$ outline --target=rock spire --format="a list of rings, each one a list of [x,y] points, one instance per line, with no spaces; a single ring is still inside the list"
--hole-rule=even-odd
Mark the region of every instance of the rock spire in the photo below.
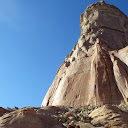
[[[127,16],[116,7],[112,5],[107,4],[103,1],[101,1],[87,7],[87,8],[80,18],[80,22],[81,34],[77,44],[75,45],[73,49],[68,56],[65,57],[65,60],[58,70],[55,78],[42,103],[42,106],[52,106],[58,105],[77,106],[92,105],[115,104],[119,104],[123,103],[128,104],[128,20]]]

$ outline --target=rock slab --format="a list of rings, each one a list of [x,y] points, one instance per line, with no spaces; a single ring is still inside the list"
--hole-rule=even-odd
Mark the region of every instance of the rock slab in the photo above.
[[[92,113],[88,116],[92,118],[91,124],[92,123],[94,125],[101,125],[105,127],[112,128],[128,128],[128,112],[125,112],[118,109],[117,107],[108,105],[105,105],[101,107],[91,112]]]

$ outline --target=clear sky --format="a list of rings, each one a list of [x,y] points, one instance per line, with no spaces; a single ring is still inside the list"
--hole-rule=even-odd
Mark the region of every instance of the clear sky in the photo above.
[[[80,20],[80,16],[85,10],[87,6],[93,3],[97,2],[97,0],[0,0],[0,106],[5,108],[8,107],[12,108],[16,106],[18,107],[31,106],[37,107],[41,105],[43,99],[47,91],[51,85],[54,79],[57,70],[61,64],[65,60],[65,56],[69,54],[73,47],[77,42],[80,35],[80,26],[79,28]],[[106,3],[112,4],[116,6],[128,16],[128,0],[106,0]]]

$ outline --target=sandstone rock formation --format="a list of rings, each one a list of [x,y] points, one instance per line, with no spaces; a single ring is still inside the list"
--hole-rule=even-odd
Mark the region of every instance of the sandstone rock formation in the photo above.
[[[43,110],[41,109],[30,107],[25,107],[27,108],[23,108],[9,113],[4,115],[1,117],[0,118],[0,128],[63,128],[62,124],[58,121],[57,121],[53,118],[51,118],[51,117],[47,115],[47,111]],[[49,109],[49,113],[52,114],[50,110]],[[41,111],[41,110],[42,110],[42,114]]]
[[[49,107],[36,108],[32,107],[25,107],[18,110],[13,110],[12,112],[4,114],[4,115],[0,117],[0,128],[87,128],[94,128],[96,127],[92,125],[91,122],[88,117],[88,114],[95,109],[95,107],[87,106],[75,108],[65,107],[58,107],[51,106]],[[102,125],[98,127],[96,128],[104,128]]]
[[[5,109],[0,106],[0,128],[128,128],[128,19],[126,15],[122,13],[119,9],[112,5],[109,5],[102,1],[95,4],[90,5],[86,10],[81,16],[80,26],[81,28],[81,34],[77,44],[74,47],[70,54],[66,56],[65,60],[58,70],[54,81],[48,92],[45,97],[42,103],[42,107],[26,107],[19,109],[16,107],[13,109],[9,108]],[[127,105],[118,105],[122,103]],[[102,105],[104,104],[110,104],[108,105]]]
[[[3,116],[4,114],[9,112],[9,111],[1,107],[0,108],[0,116]]]
[[[38,108],[30,107],[26,107],[19,109],[13,109],[7,113],[6,113],[2,116],[0,116],[0,128],[128,128],[128,106],[116,106],[106,105],[98,108],[98,106],[79,106],[72,107],[60,106],[56,106],[36,107]]]
[[[101,126],[112,128],[110,127],[115,128],[128,128],[128,112],[124,112],[118,109],[117,107],[113,106],[106,105],[104,106],[103,106],[93,111],[89,116],[90,117],[93,119],[91,122],[93,125],[103,125]]]
[[[42,106],[62,105],[73,106],[95,105],[112,104],[119,104],[123,103],[128,104],[128,19],[126,15],[117,8],[115,6],[107,4],[103,1],[95,3],[89,6],[81,16],[80,20],[81,34],[77,44],[74,47],[70,54],[66,56],[65,60],[58,70],[55,78],[42,103]]]

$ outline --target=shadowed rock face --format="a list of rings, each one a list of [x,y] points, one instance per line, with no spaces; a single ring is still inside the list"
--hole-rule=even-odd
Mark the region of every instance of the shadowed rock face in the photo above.
[[[55,78],[52,85],[48,91],[42,103],[42,106],[60,105],[75,106],[93,105],[114,104],[118,104],[123,103],[128,104],[128,19],[126,15],[122,13],[119,9],[111,5],[106,4],[106,3],[102,1],[95,4],[90,5],[81,16],[80,26],[81,28],[81,34],[77,44],[74,47],[70,54],[66,56],[65,60],[58,70]]]

